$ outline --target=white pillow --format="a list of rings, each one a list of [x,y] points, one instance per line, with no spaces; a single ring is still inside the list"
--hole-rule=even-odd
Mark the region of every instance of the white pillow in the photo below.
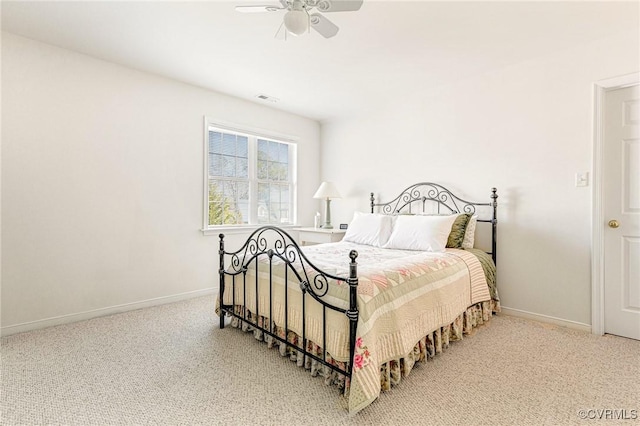
[[[457,215],[439,216],[441,215],[426,216],[418,215],[414,216],[406,215],[397,216],[391,235],[387,244],[382,247],[386,248],[440,252],[445,250],[448,237]]]
[[[474,247],[475,235],[475,231],[477,223],[478,215],[473,215],[470,219],[467,225],[465,232],[464,238],[462,244],[461,243],[462,248],[468,249]]]
[[[387,243],[392,229],[392,216],[382,214],[355,212],[352,220],[348,227],[345,235],[342,240],[356,243],[380,247]]]

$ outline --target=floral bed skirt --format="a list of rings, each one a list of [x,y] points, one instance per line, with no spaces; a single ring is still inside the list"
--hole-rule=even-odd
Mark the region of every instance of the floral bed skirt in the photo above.
[[[462,339],[464,334],[470,334],[474,328],[490,320],[492,313],[500,311],[500,301],[488,300],[471,306],[451,323],[441,327],[429,333],[419,340],[410,352],[403,357],[389,360],[380,366],[380,384],[381,390],[387,390],[401,382],[402,378],[408,375],[417,362],[423,362],[441,352],[448,347],[450,342]],[[266,343],[269,348],[277,347],[282,356],[287,356],[299,366],[309,370],[312,376],[321,376],[326,384],[336,386],[344,391],[347,396],[349,391],[349,379],[299,351],[282,343],[278,340],[247,323],[232,316],[231,325],[246,332],[253,332],[255,338]],[[269,328],[268,319],[262,316],[257,317],[247,310],[247,321],[255,324],[257,320],[259,327]],[[307,341],[307,351],[321,358],[323,354],[322,348],[313,342]],[[290,331],[287,337],[287,341],[300,348],[303,340],[295,333]],[[359,347],[360,342],[356,341],[355,365],[359,362],[359,357],[366,356],[366,348]],[[334,360],[327,354],[327,362],[344,370],[346,366],[344,362]],[[284,328],[273,326],[273,333],[284,339]],[[243,306],[235,306],[234,310],[238,315],[243,316]]]

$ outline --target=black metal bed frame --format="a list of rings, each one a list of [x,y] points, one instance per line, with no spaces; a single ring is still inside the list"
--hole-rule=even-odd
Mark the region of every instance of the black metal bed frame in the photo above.
[[[349,276],[338,276],[322,271],[309,260],[294,239],[285,231],[274,226],[266,226],[256,229],[237,251],[225,251],[224,234],[219,234],[219,277],[220,329],[225,328],[225,314],[235,318],[310,358],[347,377],[351,376],[355,347],[358,316],[357,291],[358,282],[357,265],[357,251],[353,250],[349,253]],[[478,218],[478,222],[492,223],[492,251],[488,252],[496,263],[497,194],[496,188],[492,188],[491,203],[476,203],[461,199],[439,184],[427,182],[412,185],[404,190],[399,196],[386,203],[375,203],[374,194],[370,196],[371,213],[376,206],[385,214],[400,214],[405,208],[411,213],[411,205],[416,202],[421,202],[423,211],[427,201],[437,203],[439,213],[441,207],[447,208],[447,213],[476,213],[476,208],[484,206],[493,208],[490,220]],[[327,360],[328,354],[326,350],[327,309],[343,313],[347,316],[349,323],[349,339],[350,357],[344,368]],[[323,320],[322,353],[321,357],[307,350],[306,318],[307,294],[314,301],[322,305]],[[298,284],[302,294],[302,341],[300,345],[288,341],[289,330],[288,315],[289,286],[290,280]],[[274,324],[272,317],[273,262],[275,258],[284,264],[285,297],[284,324]],[[349,286],[348,310],[326,303],[322,298],[328,291],[331,279],[346,282]],[[264,316],[269,323],[260,325],[258,319],[261,314],[259,310],[259,284],[258,271],[259,265],[269,269],[269,311]],[[246,290],[249,285],[255,285],[256,311],[252,313],[255,319],[249,317],[246,307]],[[227,276],[231,276],[232,305],[224,305],[223,298]],[[242,312],[235,312],[236,285],[243,285]],[[247,283],[247,273],[250,267],[255,268],[255,283]],[[284,328],[284,338],[280,337],[275,330],[275,326]],[[269,262],[259,262],[261,257],[267,257]],[[229,261],[227,267],[225,260]]]

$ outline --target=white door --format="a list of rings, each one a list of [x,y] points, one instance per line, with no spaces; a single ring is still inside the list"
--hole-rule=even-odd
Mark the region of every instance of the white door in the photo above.
[[[604,139],[603,178],[604,242],[604,332],[640,340],[640,86],[634,86],[607,91],[605,95],[604,114]]]

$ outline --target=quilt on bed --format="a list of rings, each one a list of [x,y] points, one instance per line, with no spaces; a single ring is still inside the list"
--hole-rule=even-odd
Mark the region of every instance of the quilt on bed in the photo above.
[[[451,323],[472,305],[491,300],[496,285],[488,285],[485,272],[477,254],[466,250],[450,249],[442,253],[434,253],[384,249],[344,242],[305,247],[303,251],[315,266],[325,272],[339,276],[348,276],[348,252],[358,250],[358,302],[359,314],[356,346],[348,398],[349,412],[356,412],[370,404],[380,393],[380,366],[388,361],[400,358],[412,351],[417,342],[428,333]],[[227,277],[224,304],[245,304],[247,310],[269,318],[278,326],[284,326],[284,268],[273,267],[273,299],[269,301],[267,284],[269,275],[268,265],[261,261],[258,265],[258,304],[256,308],[255,269],[250,269],[247,274],[246,295],[243,285],[236,280],[234,299],[231,289],[231,277]],[[349,343],[348,320],[344,314],[328,310],[327,315],[326,350],[335,361],[347,361],[349,357]],[[288,272],[289,288],[287,323],[290,330],[302,335],[302,305],[299,297],[290,296],[301,292],[292,274]],[[315,342],[322,342],[322,310],[317,303],[311,301],[306,304],[306,337]],[[328,292],[323,298],[327,303],[347,308],[349,286],[345,281],[331,282]]]

